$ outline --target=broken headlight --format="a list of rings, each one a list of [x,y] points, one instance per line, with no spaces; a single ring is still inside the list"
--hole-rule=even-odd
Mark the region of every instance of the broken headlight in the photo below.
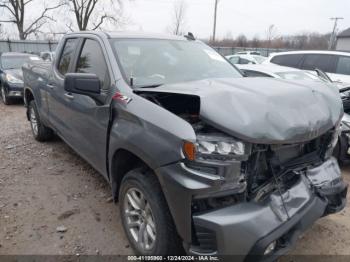
[[[332,156],[334,149],[338,143],[339,137],[341,134],[340,122],[336,127],[332,135],[332,137],[325,154],[325,158],[327,159]]]
[[[344,115],[341,122],[341,127],[342,131],[350,129],[350,115],[346,114],[344,114]]]
[[[242,142],[230,137],[217,135],[198,135],[196,143],[185,143],[184,148],[184,152],[186,156],[190,160],[218,161],[228,161],[237,159],[237,157],[243,157],[246,153],[246,145]]]

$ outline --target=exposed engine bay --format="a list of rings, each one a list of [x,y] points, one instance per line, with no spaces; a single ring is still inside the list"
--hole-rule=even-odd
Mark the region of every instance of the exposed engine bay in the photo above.
[[[196,213],[232,205],[236,203],[247,201],[262,202],[274,192],[282,195],[305,178],[308,171],[318,167],[332,155],[332,145],[337,138],[337,134],[336,130],[332,129],[318,137],[309,141],[303,143],[287,144],[250,144],[244,155],[233,159],[221,158],[213,159],[223,161],[228,166],[235,166],[239,163],[240,174],[236,178],[236,192],[233,194],[201,198],[194,200],[192,206],[192,211]],[[200,119],[200,97],[193,95],[156,92],[146,92],[139,95],[180,117],[191,124],[198,137],[212,135],[221,137],[230,136],[203,121]],[[342,196],[346,196],[347,188],[338,178],[331,182],[337,184],[341,192],[340,196],[329,199],[330,207],[326,213],[333,213],[342,208]],[[211,159],[202,159],[196,163],[188,163],[188,167],[198,171],[213,174],[219,173]],[[226,177],[222,177],[227,181],[230,180]]]
[[[200,98],[197,96],[185,95],[181,94],[150,92],[147,92],[139,94],[143,97],[165,109],[171,112],[187,121],[192,124],[193,124],[199,121],[200,103]]]

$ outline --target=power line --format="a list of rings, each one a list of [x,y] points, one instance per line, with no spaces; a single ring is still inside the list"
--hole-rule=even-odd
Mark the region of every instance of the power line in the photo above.
[[[336,39],[336,35],[338,20],[341,20],[345,18],[342,17],[334,17],[330,18],[330,20],[334,20],[334,23],[333,32],[332,32],[329,44],[329,50],[333,49]]]

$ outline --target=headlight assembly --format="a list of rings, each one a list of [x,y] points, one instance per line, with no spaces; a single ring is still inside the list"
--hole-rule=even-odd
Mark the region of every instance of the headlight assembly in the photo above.
[[[10,74],[6,74],[6,79],[9,83],[18,84],[22,84],[23,82],[23,81]]]
[[[234,160],[238,157],[243,157],[246,153],[246,145],[242,142],[230,137],[223,136],[217,135],[198,135],[196,143],[185,142],[184,147],[184,151],[186,158],[193,161],[196,160],[227,161]]]
[[[344,115],[341,122],[342,129],[345,129],[343,128],[344,124],[347,128],[350,128],[350,115],[346,114],[344,114]]]
[[[325,153],[325,157],[326,159],[332,156],[334,150],[338,142],[339,138],[339,137],[341,133],[340,122],[335,128],[335,129],[332,135],[331,140]]]

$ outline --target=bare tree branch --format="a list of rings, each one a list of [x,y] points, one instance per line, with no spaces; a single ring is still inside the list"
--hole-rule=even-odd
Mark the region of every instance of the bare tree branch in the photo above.
[[[176,35],[180,35],[184,33],[185,18],[187,9],[186,2],[185,4],[184,0],[178,0],[178,1],[174,3],[173,18],[172,24],[170,27],[171,34],[172,33]]]
[[[37,0],[0,0],[0,7],[5,11],[5,15],[7,15],[8,19],[4,19],[3,23],[14,23],[18,30],[19,38],[23,40],[27,38],[31,34],[37,35],[40,31],[40,29],[48,20],[55,21],[48,13],[53,10],[63,7],[64,3],[60,3],[56,5],[48,7],[45,4],[44,0],[41,1],[45,7],[41,12],[35,12],[39,14],[28,26],[24,25],[27,23],[26,16],[26,10],[27,6]]]
[[[268,47],[270,47],[271,43],[271,41],[273,41],[276,37],[277,39],[277,30],[273,24],[271,25],[270,25],[266,32],[267,39],[268,43]]]
[[[56,9],[64,5],[65,4],[61,3],[55,6],[49,7],[45,7],[45,8],[39,17],[32,22],[23,33],[27,36],[32,33],[34,33],[40,29],[45,23],[48,20],[55,21],[52,17],[48,16],[47,13],[52,10]],[[29,2],[33,0],[29,0],[28,2]]]
[[[121,0],[112,1],[112,0],[108,3],[106,3],[106,0],[65,0],[67,6],[69,6],[71,11],[75,14],[77,28],[82,31],[87,30],[95,30],[101,27],[104,23],[108,21],[118,25],[122,7],[121,4]],[[105,11],[103,7],[108,5],[109,12]],[[72,31],[72,24],[69,24],[68,28]]]

